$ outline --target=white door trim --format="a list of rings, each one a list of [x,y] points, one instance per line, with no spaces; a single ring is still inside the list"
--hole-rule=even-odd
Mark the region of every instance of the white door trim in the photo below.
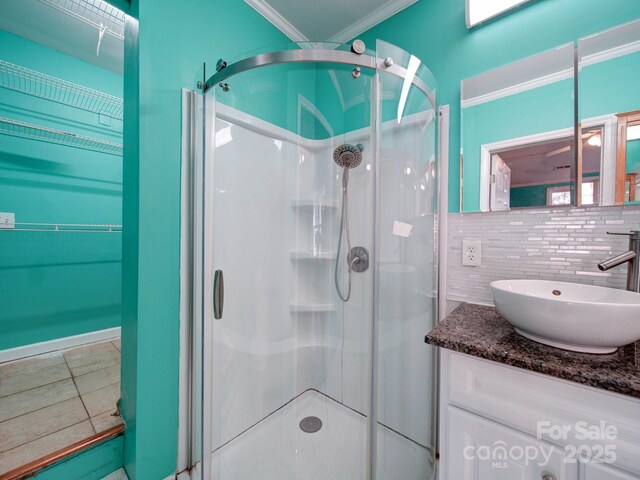
[[[439,153],[438,164],[439,170],[438,193],[439,202],[438,211],[438,312],[437,322],[442,321],[446,315],[447,279],[448,228],[448,191],[449,169],[449,121],[450,109],[449,105],[444,105],[440,107],[439,126]]]

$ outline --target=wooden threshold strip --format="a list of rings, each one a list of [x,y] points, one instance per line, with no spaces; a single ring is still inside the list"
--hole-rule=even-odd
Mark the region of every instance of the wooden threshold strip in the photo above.
[[[97,444],[108,439],[116,437],[122,434],[125,428],[125,424],[122,424],[111,428],[68,446],[10,471],[0,475],[0,480],[16,480],[32,476],[42,469],[51,465],[56,462]]]

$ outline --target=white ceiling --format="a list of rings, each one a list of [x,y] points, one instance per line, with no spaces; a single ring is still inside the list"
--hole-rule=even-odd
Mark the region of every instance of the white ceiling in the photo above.
[[[120,74],[123,74],[124,42],[113,35],[105,34],[100,49],[100,53],[96,56],[96,50],[98,39],[98,29],[95,27],[66,14],[44,3],[34,0],[0,0],[2,4],[0,18],[0,28],[64,53]]]
[[[279,29],[293,41],[319,41],[345,43],[374,26],[406,8],[419,0],[319,0],[315,1],[305,0],[244,0]]]

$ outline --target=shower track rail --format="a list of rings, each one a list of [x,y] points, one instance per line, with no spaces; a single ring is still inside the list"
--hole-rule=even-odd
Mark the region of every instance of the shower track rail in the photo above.
[[[20,137],[26,138],[73,147],[83,149],[119,156],[123,156],[123,145],[105,140],[84,136],[73,133],[11,119],[4,117],[0,117],[0,133]]]
[[[387,72],[412,84],[426,95],[435,110],[436,104],[434,93],[426,83],[417,75],[398,65],[385,63],[385,59],[379,59],[365,54],[361,55],[346,51],[322,49],[303,49],[301,50],[286,50],[261,54],[240,60],[221,69],[210,77],[202,86],[205,92],[233,76],[242,72],[266,66],[290,63],[332,63],[349,65]]]
[[[122,233],[123,229],[121,224],[76,224],[54,223],[13,223],[9,224],[4,224],[0,225],[0,232],[14,232],[18,231],[23,232],[59,232],[94,233]]]
[[[0,60],[0,71],[1,87],[47,100],[72,107],[103,115],[119,120],[123,120],[123,99],[109,94],[74,83],[34,70],[2,60]]]

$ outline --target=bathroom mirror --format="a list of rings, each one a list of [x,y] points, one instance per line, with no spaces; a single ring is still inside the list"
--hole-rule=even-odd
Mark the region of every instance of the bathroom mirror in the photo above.
[[[0,21],[0,271],[0,478],[23,478],[54,461],[122,431],[124,427],[117,403],[120,396],[120,329],[121,317],[123,66],[124,13],[99,0],[3,0]]]
[[[467,212],[507,210],[517,208],[570,204],[574,195],[573,180],[576,174],[576,154],[574,146],[574,44],[567,44],[463,80],[461,84],[461,143],[462,151],[461,182],[463,186],[461,211]],[[590,184],[583,190],[591,192],[590,203],[598,203],[598,185],[590,179]],[[585,172],[594,176],[600,165],[589,157],[589,162],[585,161]]]
[[[593,149],[601,153],[601,172],[600,179],[603,205],[620,205],[626,203],[640,203],[640,89],[637,82],[640,77],[640,21],[634,21],[591,36],[579,39],[578,44],[579,69],[578,78],[578,94],[582,143],[580,151],[584,163],[588,157],[593,156]],[[582,171],[583,183],[591,177],[589,172]]]

